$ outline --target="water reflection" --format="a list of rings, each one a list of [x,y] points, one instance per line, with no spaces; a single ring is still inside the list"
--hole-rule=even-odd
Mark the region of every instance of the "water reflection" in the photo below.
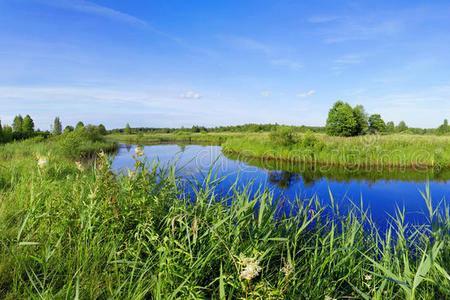
[[[377,167],[363,168],[347,167],[327,165],[301,163],[276,160],[260,159],[241,157],[235,154],[223,154],[229,159],[242,161],[253,166],[271,171],[282,171],[291,174],[295,174],[302,178],[305,184],[312,185],[317,181],[326,178],[337,181],[345,182],[349,182],[357,180],[373,183],[381,180],[384,181],[410,181],[417,182],[436,181],[447,182],[450,178],[450,169],[412,168]]]
[[[365,209],[369,208],[375,221],[379,224],[386,224],[389,215],[395,215],[397,207],[404,208],[406,213],[406,221],[420,223],[426,221],[423,213],[427,208],[419,191],[423,191],[428,184],[432,193],[433,199],[436,204],[450,196],[450,184],[446,184],[450,177],[450,170],[377,168],[368,169],[338,168],[330,166],[312,165],[268,160],[244,159],[231,155],[223,154],[219,146],[161,144],[144,147],[145,157],[149,162],[156,161],[163,167],[175,165],[177,176],[190,182],[195,181],[202,181],[211,169],[216,176],[221,179],[217,190],[226,193],[235,187],[241,189],[251,185],[247,192],[256,193],[262,188],[268,188],[274,196],[274,200],[284,204],[285,210],[289,210],[291,204],[297,199],[310,199],[315,197],[325,204],[330,203],[330,190],[333,198],[342,207],[349,203],[349,200],[359,203],[361,198]],[[122,172],[126,173],[127,169],[134,168],[134,145],[127,145],[120,148],[113,160],[112,169],[116,172]]]

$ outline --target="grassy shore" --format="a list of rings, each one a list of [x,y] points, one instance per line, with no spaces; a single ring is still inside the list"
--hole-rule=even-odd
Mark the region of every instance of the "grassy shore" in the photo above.
[[[402,135],[370,135],[358,137],[332,137],[322,134],[298,134],[295,138],[295,142],[289,146],[281,145],[271,140],[268,135],[254,136],[249,136],[245,138],[230,138],[223,145],[224,152],[233,153],[243,157],[268,159],[311,163],[315,164],[357,167],[379,166],[390,167],[401,167],[420,168],[424,167],[437,168],[445,168],[450,167],[450,137],[436,136]]]
[[[0,194],[0,296],[7,299],[199,299],[204,298],[227,299],[328,299],[335,298],[396,299],[445,299],[450,293],[450,213],[448,208],[438,210],[431,205],[430,196],[425,192],[424,199],[428,205],[429,224],[418,227],[403,224],[403,212],[399,212],[386,232],[379,232],[370,220],[370,215],[356,207],[345,216],[338,215],[336,208],[321,207],[316,199],[298,201],[298,215],[276,217],[276,200],[266,191],[252,198],[245,191],[237,191],[228,199],[217,199],[214,193],[214,180],[207,180],[195,196],[195,202],[183,195],[173,171],[161,179],[153,169],[146,168],[143,162],[136,161],[137,172],[122,177],[111,174],[108,156],[102,155],[91,165],[76,164],[83,152],[65,149],[66,141],[27,141],[0,147],[2,160]],[[108,144],[80,139],[78,145],[91,145],[99,150]],[[337,213],[331,218],[323,212],[326,208]]]
[[[231,138],[243,138],[248,135],[245,133],[234,133],[230,132],[216,133],[197,133],[180,132],[176,133],[161,133],[139,134],[114,134],[108,135],[108,139],[113,141],[117,141],[127,143],[142,143],[146,144],[165,143],[171,142],[190,143],[200,143],[221,144]]]
[[[133,135],[117,134],[108,136],[112,140],[131,143],[161,143],[174,142],[222,144],[224,153],[232,154],[236,157],[251,159],[276,160],[290,162],[301,162],[320,165],[359,167],[405,167],[414,169],[429,168],[437,169],[450,167],[450,136],[445,136],[400,134],[386,135],[370,135],[355,137],[333,137],[318,133],[294,133],[292,143],[285,145],[273,139],[270,133],[245,133],[225,132],[223,133],[181,133]]]

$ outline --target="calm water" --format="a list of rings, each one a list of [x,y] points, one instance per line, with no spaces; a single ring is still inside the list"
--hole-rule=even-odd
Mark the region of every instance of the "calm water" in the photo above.
[[[361,198],[365,208],[370,208],[374,221],[381,226],[385,226],[389,214],[395,214],[396,207],[405,208],[407,222],[418,223],[425,222],[426,207],[420,192],[425,190],[428,181],[435,204],[450,197],[450,175],[443,172],[435,172],[431,173],[424,170],[348,170],[325,167],[315,167],[298,164],[285,164],[252,160],[241,161],[236,157],[228,157],[222,153],[220,146],[182,145],[153,145],[144,147],[145,156],[148,161],[158,161],[161,166],[176,165],[177,175],[182,178],[202,180],[211,168],[218,177],[225,177],[218,187],[218,193],[227,193],[231,185],[237,181],[239,187],[252,183],[252,192],[256,192],[261,187],[270,189],[285,211],[289,211],[291,203],[297,198],[306,199],[316,196],[324,203],[330,203],[330,189],[336,202],[344,209],[350,205],[350,201],[360,203]],[[124,172],[134,167],[134,145],[123,145],[119,150],[113,161],[112,167],[115,172]]]

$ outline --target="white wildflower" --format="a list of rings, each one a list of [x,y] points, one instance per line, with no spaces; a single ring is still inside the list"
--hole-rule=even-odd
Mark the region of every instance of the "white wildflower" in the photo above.
[[[281,272],[285,274],[286,277],[288,277],[293,273],[294,269],[294,268],[291,263],[286,262],[285,263],[282,269],[281,268]]]
[[[365,274],[364,278],[367,282],[368,281],[372,280],[372,275],[370,274]]]
[[[76,161],[75,164],[77,168],[80,172],[83,172],[85,170],[83,165],[80,161]]]
[[[44,156],[37,156],[37,163],[38,167],[42,169],[43,168],[48,164],[48,158]]]
[[[134,171],[128,170],[128,177],[131,178],[135,177],[136,173]]]
[[[241,257],[240,259],[240,263],[242,267],[242,269],[240,275],[240,279],[244,279],[249,281],[258,276],[262,269],[259,265],[257,260],[255,258],[251,258]]]
[[[144,155],[144,150],[141,146],[137,146],[135,149],[135,152],[136,156],[140,157]]]

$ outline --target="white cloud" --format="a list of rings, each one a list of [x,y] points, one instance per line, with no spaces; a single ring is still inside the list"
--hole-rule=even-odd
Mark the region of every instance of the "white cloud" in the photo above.
[[[292,70],[298,70],[302,68],[303,66],[302,64],[296,61],[288,59],[273,59],[269,62],[273,65],[276,66],[286,67]]]
[[[334,63],[340,65],[350,65],[359,64],[363,62],[363,58],[362,55],[356,54],[347,54],[349,55],[345,55],[334,60]]]
[[[192,91],[187,91],[179,96],[181,97],[179,98],[188,99],[199,99],[203,96],[200,93]]]
[[[293,59],[287,58],[286,52],[290,52],[285,49],[280,49],[279,47],[250,38],[237,36],[228,36],[226,37],[219,37],[227,44],[231,47],[238,50],[249,51],[253,52],[258,53],[267,60],[269,64],[274,66],[287,68],[295,71],[300,69],[304,66],[299,62]]]
[[[149,24],[145,21],[136,17],[105,6],[99,5],[92,2],[87,1],[73,0],[60,0],[56,1],[44,0],[37,0],[37,2],[47,5],[63,9],[67,9],[83,13],[95,15],[115,20],[121,22],[127,23],[138,26],[148,27]]]
[[[316,24],[327,23],[335,21],[339,19],[341,17],[335,16],[319,15],[317,16],[313,16],[307,19],[308,22],[311,23]]]
[[[270,97],[272,95],[271,91],[270,91],[264,90],[266,91],[261,91],[260,95],[263,97]]]
[[[304,98],[312,96],[316,94],[316,91],[314,90],[309,90],[309,91],[297,94],[297,97],[302,98]]]
[[[259,52],[267,55],[273,52],[272,48],[266,44],[248,37],[234,36],[229,36],[225,37],[221,37],[225,42],[234,48],[241,50]]]

